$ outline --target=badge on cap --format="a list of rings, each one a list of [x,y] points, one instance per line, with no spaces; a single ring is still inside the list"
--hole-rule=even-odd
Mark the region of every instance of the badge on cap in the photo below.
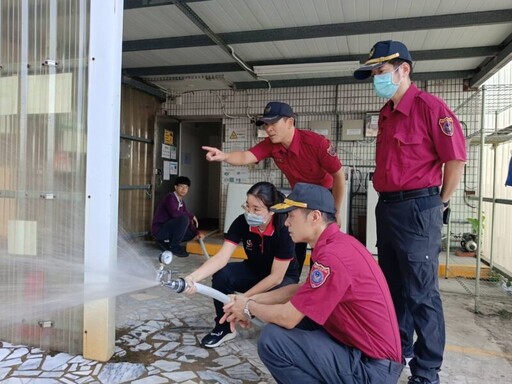
[[[312,268],[310,275],[310,284],[312,288],[317,288],[324,284],[327,280],[331,273],[331,271],[330,267],[323,266],[322,264],[315,262]]]
[[[450,117],[447,117],[439,119],[439,125],[443,133],[448,136],[453,136],[454,130],[453,123],[453,119]]]

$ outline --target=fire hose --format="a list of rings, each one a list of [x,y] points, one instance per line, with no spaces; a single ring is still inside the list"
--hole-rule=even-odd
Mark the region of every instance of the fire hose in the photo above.
[[[163,251],[159,258],[160,266],[157,275],[157,279],[161,285],[166,287],[178,293],[184,292],[188,286],[186,282],[183,278],[172,279],[170,270],[166,270],[164,266],[170,265],[173,256],[171,251]],[[230,302],[230,298],[225,294],[213,288],[199,283],[195,283],[196,292],[214,299],[226,304]],[[260,320],[255,318],[251,320],[252,323],[261,327],[264,323]]]

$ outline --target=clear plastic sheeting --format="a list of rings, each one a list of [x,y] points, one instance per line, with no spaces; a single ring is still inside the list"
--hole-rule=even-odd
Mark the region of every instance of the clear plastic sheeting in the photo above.
[[[2,26],[0,88],[0,340],[77,353],[82,351],[82,310],[77,306],[83,293],[83,245],[85,189],[87,49],[88,45],[89,2],[85,0],[1,0],[0,5],[0,22]]]

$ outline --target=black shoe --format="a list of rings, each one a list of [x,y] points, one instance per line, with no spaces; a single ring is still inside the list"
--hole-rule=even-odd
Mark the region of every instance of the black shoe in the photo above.
[[[189,254],[183,247],[177,246],[172,246],[174,247],[170,247],[170,250],[173,254],[174,255],[178,257],[188,257],[189,255]]]
[[[213,348],[218,346],[227,341],[234,339],[236,336],[236,332],[231,332],[229,324],[224,324],[220,325],[216,325],[214,329],[201,340],[201,346],[208,348]]]
[[[436,378],[436,379],[432,381],[420,376],[413,375],[408,378],[408,384],[440,384],[440,382],[439,378]]]

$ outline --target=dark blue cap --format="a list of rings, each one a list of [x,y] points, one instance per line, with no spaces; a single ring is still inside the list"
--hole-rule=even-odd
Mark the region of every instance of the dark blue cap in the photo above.
[[[281,102],[269,102],[266,106],[264,110],[263,116],[256,121],[256,125],[259,126],[265,124],[270,124],[274,123],[283,117],[295,117],[292,108],[288,104]]]
[[[334,214],[336,213],[335,201],[330,191],[324,187],[318,185],[306,183],[297,183],[294,187],[292,191],[284,201],[285,202],[271,206],[270,210],[277,213],[285,213],[297,208],[305,208],[313,210],[318,210],[322,212]]]
[[[354,77],[359,80],[363,80],[371,76],[371,71],[378,68],[387,62],[394,59],[401,59],[407,61],[412,65],[412,58],[406,46],[398,41],[388,40],[377,42],[370,51],[369,57],[365,64],[354,72]]]

